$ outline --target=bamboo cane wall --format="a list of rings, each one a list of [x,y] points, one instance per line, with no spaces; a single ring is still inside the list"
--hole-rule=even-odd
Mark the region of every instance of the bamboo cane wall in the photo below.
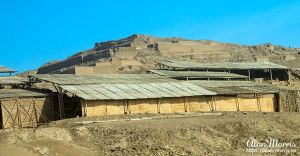
[[[279,96],[279,100],[280,102],[279,107],[279,111],[282,112],[300,112],[300,91],[298,90],[281,90]]]
[[[276,102],[273,94],[266,94],[258,98],[254,96],[246,97],[229,96],[199,97],[191,97],[173,98],[151,99],[145,99],[122,101],[118,100],[98,101],[85,101],[83,100],[81,104],[83,113],[87,116],[97,116],[110,115],[130,113],[131,114],[156,113],[169,113],[192,112],[198,112],[221,111],[250,111],[275,112],[275,106]]]
[[[52,120],[53,120],[53,112],[52,101],[48,98],[14,98],[12,99],[2,99],[0,100],[2,119],[2,128],[19,127],[36,127],[37,123],[41,123],[48,122]]]

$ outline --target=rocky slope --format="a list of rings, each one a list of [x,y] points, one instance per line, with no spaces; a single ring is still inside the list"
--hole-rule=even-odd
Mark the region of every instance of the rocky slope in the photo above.
[[[119,60],[123,63],[115,69],[116,73],[133,70],[140,72],[153,67],[155,61],[163,59],[192,59],[200,62],[241,61],[270,61],[277,62],[296,59],[300,54],[300,49],[294,48],[288,48],[280,46],[275,46],[269,43],[255,46],[249,46],[211,41],[203,40],[191,40],[176,38],[157,38],[145,35],[133,35],[119,40],[96,43],[94,47],[88,50],[80,52],[61,61],[57,61],[48,63],[38,69],[38,73],[63,73],[76,66],[94,66],[100,62],[111,62],[111,60]]]

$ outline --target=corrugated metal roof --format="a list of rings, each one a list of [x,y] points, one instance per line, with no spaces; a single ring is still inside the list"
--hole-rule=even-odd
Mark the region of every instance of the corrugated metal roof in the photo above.
[[[226,78],[224,79],[232,78],[230,79],[239,78],[249,78],[246,76],[232,73],[224,72],[210,72],[192,71],[177,71],[159,70],[150,70],[148,71],[159,75],[164,76],[175,78]]]
[[[210,90],[215,92],[219,95],[229,95],[246,94],[262,94],[275,93],[279,93],[279,89],[276,88],[272,86],[250,86],[246,87],[236,86],[231,86],[229,87],[204,87],[205,89]]]
[[[191,80],[193,81],[189,81],[189,82],[199,86],[206,87],[221,87],[238,86],[252,86],[265,85],[267,84],[254,83],[256,82],[250,81],[212,81],[200,80],[202,81],[198,80]]]
[[[110,99],[112,100],[135,99],[161,98],[166,97],[179,97],[194,96],[213,95],[217,94],[213,92],[187,82],[170,82],[168,83],[158,83],[136,84],[105,84],[83,85],[65,85],[59,86],[63,89],[78,96],[78,97],[82,98],[86,100],[106,100]]]
[[[191,83],[200,87],[202,87],[208,90],[215,92],[220,95],[230,95],[235,94],[233,95],[240,94],[258,94],[275,93],[279,93],[279,88],[276,87],[271,85],[265,84],[261,84],[253,82],[247,81],[188,81]]]
[[[0,89],[0,99],[9,98],[15,98],[19,97],[17,98],[28,97],[45,97],[50,95],[48,94],[42,93],[34,91],[25,90],[19,89]]]
[[[162,76],[157,75],[153,74],[109,74],[89,75],[82,75],[62,74],[39,74],[35,75],[32,75],[32,77],[49,82],[62,85],[71,85],[92,84],[138,84],[147,83],[166,82],[174,82],[178,81],[176,80]]]
[[[164,61],[160,61],[157,63],[173,68],[193,69],[225,69],[229,70],[240,69],[245,69],[243,70],[250,69],[289,69],[289,68],[284,66],[269,62],[234,62],[214,63],[201,63],[189,61],[180,61],[170,60],[166,60]]]
[[[0,85],[13,84],[21,84],[27,82],[27,80],[23,78],[14,76],[10,77],[0,77]]]
[[[0,73],[10,73],[17,72],[15,70],[7,68],[8,67],[0,66]]]

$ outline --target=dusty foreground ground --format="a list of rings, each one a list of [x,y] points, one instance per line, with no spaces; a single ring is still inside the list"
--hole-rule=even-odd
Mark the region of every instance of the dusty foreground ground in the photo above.
[[[11,130],[0,130],[0,155],[6,156],[23,155],[70,155],[74,156],[79,155],[260,155],[257,153],[252,154],[245,151],[246,142],[249,138],[254,137],[258,140],[264,140],[270,137],[277,139],[283,142],[295,142],[297,153],[272,153],[271,155],[300,155],[300,113],[270,113],[266,114],[262,113],[233,113],[213,114],[198,114],[153,115],[135,116],[130,116],[131,119],[144,118],[144,120],[138,120],[124,121],[125,118],[129,119],[129,116],[120,116],[101,118],[81,118],[58,121],[35,129]],[[91,123],[86,121],[96,121],[99,123]],[[122,120],[120,121],[110,121],[114,119]],[[148,119],[159,117],[161,119]]]

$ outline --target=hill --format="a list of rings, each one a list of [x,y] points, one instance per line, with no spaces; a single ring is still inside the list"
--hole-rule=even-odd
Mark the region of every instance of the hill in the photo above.
[[[275,46],[270,43],[253,46],[249,46],[227,43],[223,43],[205,40],[192,40],[177,38],[158,38],[145,35],[133,35],[123,39],[98,43],[95,43],[94,47],[85,51],[79,52],[69,57],[64,60],[47,63],[38,69],[38,74],[53,73],[123,73],[140,73],[150,68],[154,68],[155,61],[163,59],[176,59],[185,60],[192,59],[201,62],[217,62],[232,61],[236,62],[247,61],[268,61],[285,63],[283,62],[297,59],[300,55],[300,48],[289,48],[281,46]]]

